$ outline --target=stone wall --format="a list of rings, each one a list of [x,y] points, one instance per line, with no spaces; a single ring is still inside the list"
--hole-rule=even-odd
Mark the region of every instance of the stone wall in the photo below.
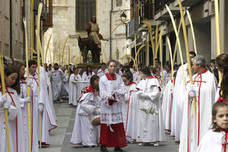
[[[45,34],[44,39],[44,48],[46,48],[47,42],[51,34],[52,38],[50,45],[50,49],[46,60],[48,63],[52,63],[52,57],[55,47],[58,48],[60,44],[60,49],[56,49],[61,53],[57,53],[55,62],[63,63],[62,60],[62,53],[64,42],[67,36],[71,36],[67,44],[71,49],[71,62],[75,64],[82,62],[82,58],[80,52],[77,39],[79,36],[83,37],[87,37],[87,33],[83,32],[77,32],[75,28],[76,20],[76,16],[75,12],[76,6],[75,0],[60,1],[56,0],[58,1],[54,1],[53,8],[53,28],[49,29]],[[99,24],[100,32],[106,40],[110,38],[110,18],[111,4],[111,0],[97,0],[96,5],[97,23]],[[126,48],[128,42],[125,37],[125,25],[120,25],[116,31],[112,33],[112,58],[116,59],[117,56],[119,59],[128,52]],[[120,15],[124,10],[128,17],[131,15],[129,11],[130,7],[130,0],[123,0],[123,6],[116,8],[115,5],[115,0],[114,1],[114,9],[112,13],[112,24],[111,29],[114,29],[117,25],[121,23],[120,19]],[[101,61],[106,62],[110,59],[110,41],[102,41],[102,50]],[[67,53],[65,49],[65,55],[64,64],[68,63],[67,58]]]

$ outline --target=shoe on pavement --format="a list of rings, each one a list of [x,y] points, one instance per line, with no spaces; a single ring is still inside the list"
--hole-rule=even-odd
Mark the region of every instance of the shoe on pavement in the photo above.
[[[116,152],[124,152],[121,148],[117,147],[115,147],[114,150]]]
[[[100,148],[100,152],[109,152],[106,147],[107,146],[101,146]]]
[[[159,143],[154,143],[154,147],[158,147],[159,145]]]

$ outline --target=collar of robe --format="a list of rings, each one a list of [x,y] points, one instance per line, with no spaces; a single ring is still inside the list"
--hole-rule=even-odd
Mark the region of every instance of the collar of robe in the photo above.
[[[152,79],[156,77],[153,76],[149,76],[146,78]]]
[[[227,102],[227,100],[223,98],[220,97],[217,101],[218,102]]]
[[[198,74],[199,75],[206,73],[208,70],[206,68],[203,72]]]
[[[116,74],[114,74],[106,73],[106,76],[108,80],[116,80]]]
[[[92,86],[91,84],[86,90],[87,94],[88,93],[90,92],[95,93],[95,91]]]
[[[127,85],[129,86],[133,84],[137,84],[136,83],[132,81]]]

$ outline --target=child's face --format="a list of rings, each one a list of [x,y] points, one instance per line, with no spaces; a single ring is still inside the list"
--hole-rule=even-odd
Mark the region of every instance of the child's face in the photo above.
[[[11,74],[5,78],[6,82],[6,85],[9,87],[13,86],[15,83],[17,79],[18,75],[17,73],[13,73]]]
[[[227,106],[225,107],[220,107],[217,109],[217,113],[215,117],[214,121],[217,125],[218,126],[223,129],[228,129],[228,108]]]

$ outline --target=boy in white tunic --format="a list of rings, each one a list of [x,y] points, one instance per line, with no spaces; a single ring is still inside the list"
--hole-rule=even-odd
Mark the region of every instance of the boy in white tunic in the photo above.
[[[100,141],[101,147],[100,151],[102,152],[106,152],[108,151],[106,147],[115,147],[114,151],[119,152],[120,152],[124,151],[120,148],[127,146],[122,116],[122,103],[124,95],[124,88],[122,80],[120,76],[116,74],[116,65],[117,67],[116,61],[112,60],[108,62],[108,70],[109,72],[104,75],[100,80],[99,84],[101,101],[101,128]]]

